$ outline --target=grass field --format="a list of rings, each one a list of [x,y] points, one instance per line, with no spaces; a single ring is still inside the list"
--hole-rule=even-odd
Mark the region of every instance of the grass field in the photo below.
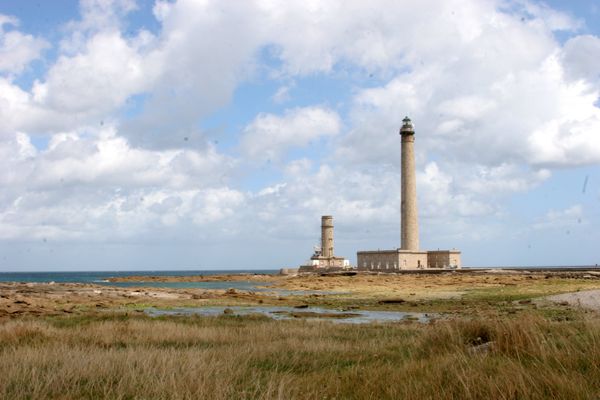
[[[460,318],[427,324],[409,323],[361,325],[340,325],[327,322],[275,321],[262,317],[175,317],[160,319],[120,314],[105,314],[11,320],[0,325],[0,397],[8,399],[76,398],[137,399],[411,399],[419,398],[492,399],[587,399],[600,397],[600,321],[594,317],[574,310],[556,311],[526,310],[513,316]]]
[[[600,316],[597,312],[544,300],[545,295],[600,289],[600,279],[594,277],[534,274],[446,274],[436,275],[270,278],[286,289],[340,291],[336,293],[286,296],[192,289],[109,288],[90,285],[49,285],[5,284],[0,287],[0,399],[445,399],[600,399]],[[245,305],[305,305],[344,310],[366,309],[442,313],[433,323],[405,322],[357,325],[305,320],[274,321],[265,316],[174,317],[150,318],[140,311],[147,307],[192,307]]]

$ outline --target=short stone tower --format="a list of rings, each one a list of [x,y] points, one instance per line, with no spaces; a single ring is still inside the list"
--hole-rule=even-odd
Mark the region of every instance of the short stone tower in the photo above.
[[[326,258],[330,258],[334,257],[334,235],[333,216],[322,216],[321,221],[321,253],[322,257]]]
[[[325,215],[321,217],[321,247],[316,247],[314,253],[308,262],[298,268],[298,272],[334,271],[350,268],[349,260],[342,257],[336,257],[334,254],[334,231],[333,216],[329,215]]]

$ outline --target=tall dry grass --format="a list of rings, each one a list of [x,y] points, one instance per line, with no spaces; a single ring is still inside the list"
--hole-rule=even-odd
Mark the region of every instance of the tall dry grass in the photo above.
[[[75,317],[52,320],[10,321],[0,324],[0,397],[7,399],[81,398],[98,399],[395,399],[544,399],[548,398],[579,399],[600,398],[600,324],[597,320],[551,321],[534,314],[526,314],[514,319],[444,321],[429,325],[338,325],[325,322],[273,321],[262,318],[179,318],[156,320],[140,317]]]

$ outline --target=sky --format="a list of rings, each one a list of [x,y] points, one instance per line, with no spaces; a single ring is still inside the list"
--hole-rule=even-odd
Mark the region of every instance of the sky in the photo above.
[[[464,266],[587,265],[600,263],[600,3],[596,0],[552,1],[434,0],[223,1],[217,0],[0,0],[0,271],[155,269],[260,269],[298,266],[308,259],[319,242],[321,215],[334,215],[336,254],[356,262],[356,251],[399,248],[400,212],[400,124],[409,115],[415,126],[415,149],[421,248],[426,249],[461,249]]]

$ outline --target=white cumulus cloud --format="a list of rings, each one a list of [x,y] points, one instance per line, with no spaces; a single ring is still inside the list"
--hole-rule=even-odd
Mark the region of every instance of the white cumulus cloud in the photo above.
[[[25,34],[17,30],[6,30],[5,26],[8,27],[18,28],[19,24],[19,20],[14,17],[0,14],[0,73],[20,74],[30,62],[41,57],[42,52],[51,45],[42,38],[32,36],[34,35]]]
[[[302,147],[323,137],[337,135],[341,128],[341,121],[337,113],[329,109],[318,107],[309,107],[305,108],[297,108],[288,110],[281,116],[270,114],[259,114],[244,130],[240,144],[242,152],[251,159],[268,160],[277,160],[289,149],[295,147]]]

